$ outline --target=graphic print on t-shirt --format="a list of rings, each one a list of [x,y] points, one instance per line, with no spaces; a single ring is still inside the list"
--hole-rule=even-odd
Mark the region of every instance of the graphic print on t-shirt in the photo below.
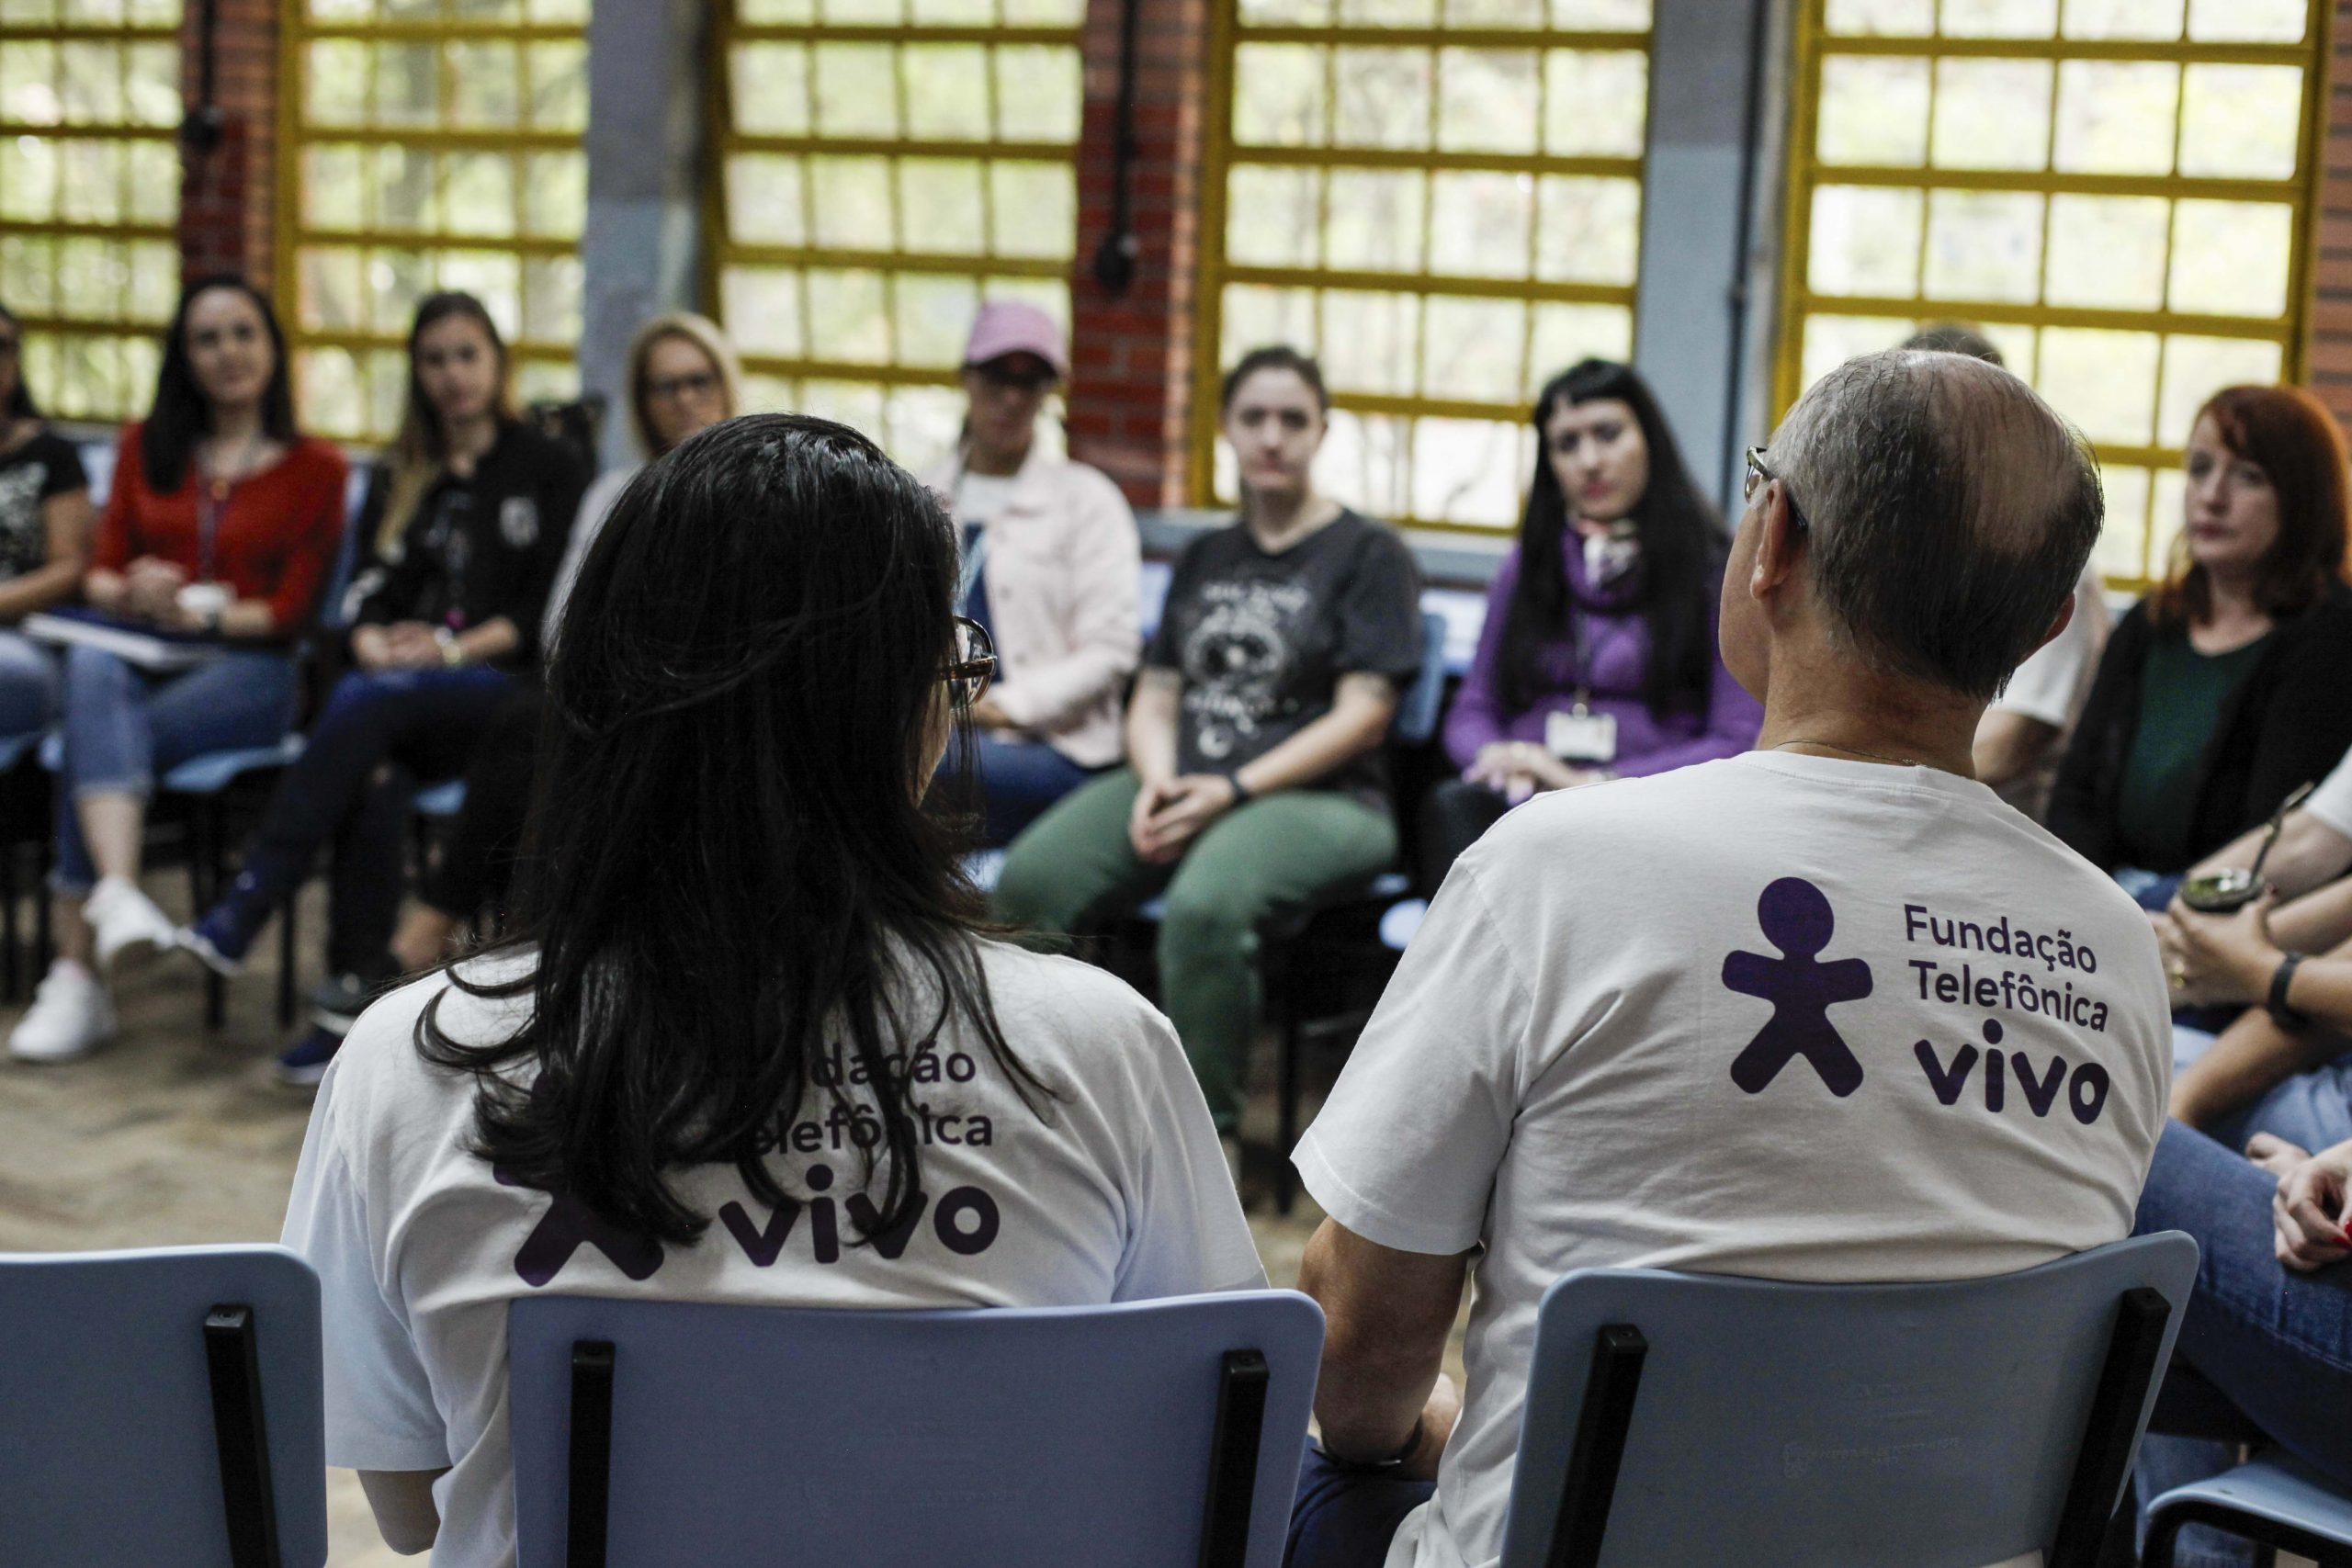
[[[1835,916],[1827,898],[1811,882],[1788,876],[1769,884],[1758,902],[1758,920],[1765,937],[1782,951],[1778,959],[1741,951],[1725,955],[1722,980],[1729,989],[1772,1002],[1773,1015],[1730,1066],[1734,1082],[1749,1095],[1761,1093],[1794,1056],[1804,1055],[1833,1095],[1844,1099],[1859,1089],[1864,1077],[1863,1066],[1826,1014],[1829,1005],[1868,998],[1873,987],[1869,964],[1858,958],[1819,962],[1835,931]]]
[[[49,475],[46,466],[36,461],[0,470],[0,581],[28,573],[46,563],[47,543],[40,500]]]
[[[1975,1074],[1984,1110],[1997,1114],[2010,1109],[2013,1082],[2027,1114],[2047,1119],[2063,1099],[2073,1119],[2086,1127],[2098,1121],[2112,1086],[2109,1069],[2098,1062],[2002,1048],[2012,1028],[1993,1014],[2026,1015],[2100,1035],[2107,1032],[2109,1005],[2087,987],[2099,966],[2096,953],[2064,929],[2042,934],[2003,915],[1985,919],[1939,914],[1921,903],[1900,905],[1905,947],[1947,950],[1940,954],[1904,956],[1913,982],[1896,988],[1901,999],[1951,1007],[1968,1016],[1958,1027],[1974,1037],[1948,1045],[1919,1036],[1910,1045],[1926,1087],[1944,1108],[1957,1107]],[[1724,957],[1721,982],[1726,989],[1771,1003],[1772,1013],[1730,1063],[1730,1077],[1747,1095],[1762,1094],[1794,1057],[1804,1056],[1833,1096],[1845,1100],[1864,1087],[1863,1054],[1827,1014],[1830,1007],[1871,997],[1874,987],[1872,966],[1860,955],[1821,961],[1838,929],[1832,904],[1819,887],[1801,877],[1783,877],[1768,884],[1758,902],[1758,925],[1781,956],[1736,950]],[[1870,932],[1856,932],[1853,944],[1867,949]]]
[[[1195,750],[1206,761],[1222,761],[1256,737],[1261,722],[1278,712],[1282,680],[1293,658],[1285,626],[1312,603],[1312,593],[1301,583],[1258,579],[1211,582],[1201,591],[1207,608],[1182,649],[1185,711],[1193,720]]]
[[[846,1246],[866,1245],[882,1259],[895,1261],[926,1240],[960,1258],[973,1258],[993,1247],[1002,1228],[1001,1207],[989,1190],[972,1183],[958,1184],[933,1197],[919,1186],[887,1227],[878,1197],[882,1183],[836,1198],[837,1165],[862,1179],[885,1139],[881,1118],[873,1103],[841,1092],[872,1085],[866,1065],[836,1042],[820,1054],[810,1071],[811,1089],[831,1091],[775,1117],[755,1145],[760,1155],[829,1156],[807,1167],[797,1181],[808,1193],[756,1215],[752,1201],[728,1201],[718,1211],[718,1226],[705,1239],[714,1245],[721,1233],[756,1269],[773,1268],[798,1235],[815,1264],[837,1264]],[[609,1222],[571,1193],[559,1192],[514,1256],[515,1273],[535,1289],[549,1284],[585,1244],[600,1253],[631,1280],[642,1282],[662,1269],[667,1257],[659,1241]],[[933,1103],[925,1094],[935,1086],[969,1084],[980,1068],[971,1054],[925,1043],[911,1055],[892,1051],[883,1058],[882,1072],[890,1078],[904,1074],[911,1089],[907,1111],[918,1147],[995,1148],[992,1118]],[[502,1186],[528,1187],[502,1168],[492,1173]]]

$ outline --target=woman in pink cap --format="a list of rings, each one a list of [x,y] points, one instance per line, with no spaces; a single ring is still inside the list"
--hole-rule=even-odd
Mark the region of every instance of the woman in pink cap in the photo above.
[[[949,502],[964,540],[959,610],[989,629],[1000,659],[998,683],[970,712],[978,737],[973,762],[988,845],[1003,845],[1054,802],[1121,757],[1120,698],[1139,653],[1139,543],[1132,513],[1114,483],[1094,468],[1068,460],[1036,438],[1043,404],[1069,372],[1064,335],[1051,316],[1026,303],[1000,300],[983,305],[967,344],[962,375],[969,403],[957,457],[924,479]]]

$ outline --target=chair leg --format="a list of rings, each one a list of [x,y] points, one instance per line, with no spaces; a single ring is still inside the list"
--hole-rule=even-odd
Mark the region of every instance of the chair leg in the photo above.
[[[52,910],[54,896],[50,886],[50,877],[53,867],[51,840],[44,835],[36,857],[36,874],[33,886],[35,936],[33,973],[38,976],[45,973],[52,958],[53,949]]]
[[[1295,1176],[1289,1158],[1296,1142],[1301,1056],[1305,1044],[1299,1014],[1295,999],[1287,998],[1281,1011],[1275,1206],[1278,1213],[1286,1216],[1293,1211],[1295,1194]]]
[[[296,964],[298,949],[297,924],[300,890],[299,886],[286,900],[280,914],[279,930],[279,953],[280,964],[277,990],[277,1016],[281,1029],[291,1029],[296,1020]]]
[[[194,906],[200,915],[214,900],[221,880],[220,842],[226,830],[218,796],[198,800],[191,818],[190,877]],[[226,988],[222,976],[208,969],[205,979],[205,1019],[207,1030],[218,1032],[225,1025]]]
[[[19,998],[22,986],[17,874],[21,846],[12,842],[0,846],[0,945],[5,945],[5,954],[0,954],[0,998],[12,1003]]]

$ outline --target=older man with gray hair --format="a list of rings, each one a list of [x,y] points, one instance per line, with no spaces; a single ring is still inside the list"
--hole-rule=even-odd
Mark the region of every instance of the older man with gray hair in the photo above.
[[[2013,374],[1961,355],[1899,351],[1850,361],[1813,388],[1751,466],[1720,604],[1723,658],[1767,712],[1756,751],[1668,774],[1541,796],[1512,813],[1456,864],[1295,1164],[1329,1216],[1310,1243],[1299,1282],[1328,1313],[1318,1450],[1309,1456],[1292,1529],[1292,1568],[1464,1568],[1498,1558],[1538,1304],[1552,1281],[1580,1266],[1645,1266],[1809,1281],[1942,1280],[2009,1272],[2125,1236],[2164,1115],[2170,1047],[2165,987],[2149,923],[2113,883],[1971,776],[1972,740],[1981,714],[2018,664],[2064,626],[2103,513],[2097,471],[2080,438]],[[1475,1266],[1464,1398],[1440,1373],[1446,1336]]]

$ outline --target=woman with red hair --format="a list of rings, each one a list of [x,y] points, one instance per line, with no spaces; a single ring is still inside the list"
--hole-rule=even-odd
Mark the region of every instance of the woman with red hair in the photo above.
[[[2352,745],[2352,587],[2347,587],[2347,461],[2345,442],[2331,414],[2301,388],[2238,386],[2220,391],[2198,413],[2187,450],[2184,524],[2165,581],[2124,616],[2111,637],[2054,789],[2048,825],[2073,847],[2120,879],[2149,908],[2163,908],[2186,869],[2270,815],[2293,789],[2324,775]]]

